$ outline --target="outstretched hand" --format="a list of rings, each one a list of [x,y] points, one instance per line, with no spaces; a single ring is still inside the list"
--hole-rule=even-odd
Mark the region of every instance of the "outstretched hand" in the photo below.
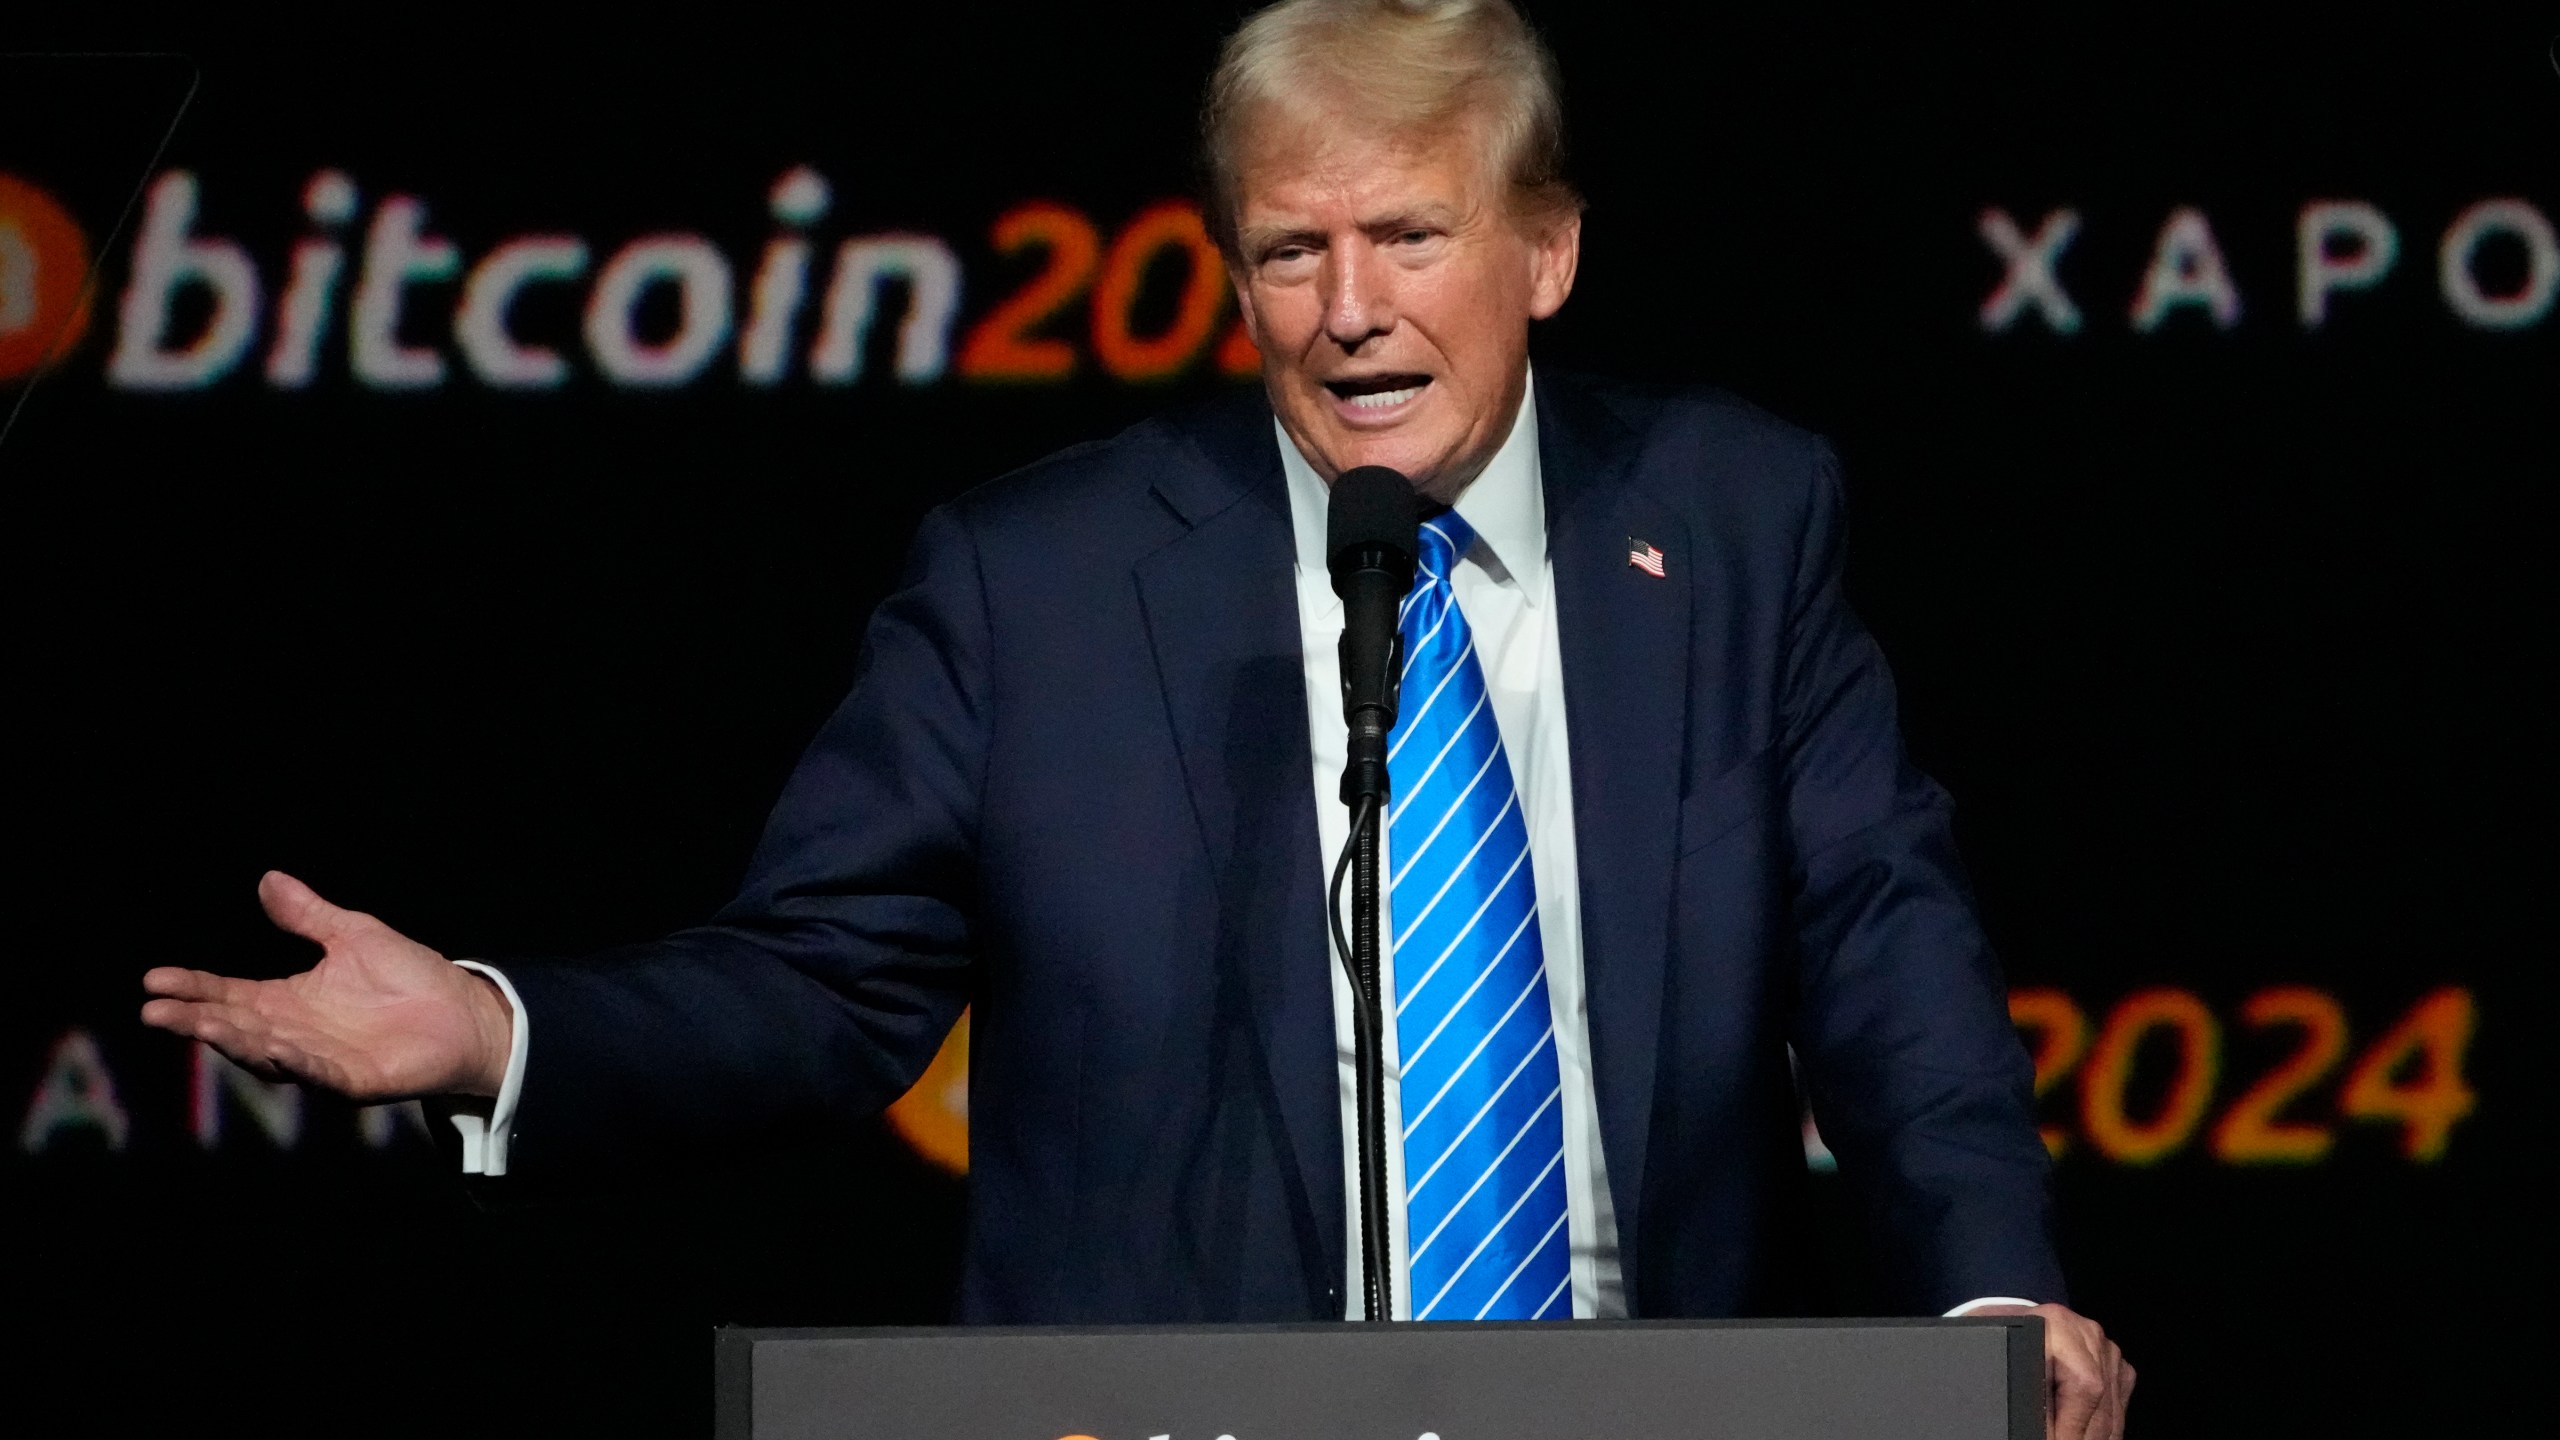
[[[495,985],[369,915],[338,908],[289,875],[271,870],[260,881],[258,895],[275,925],[324,947],[316,967],[286,979],[256,982],[174,967],[152,968],[142,979],[150,999],[140,1013],[145,1023],[208,1043],[263,1078],[298,1080],[367,1102],[437,1094],[496,1095],[506,1069],[513,1021],[507,1003]]]
[[[1989,1305],[1967,1311],[1970,1316],[2037,1315],[2045,1321],[2047,1400],[2047,1434],[2050,1440],[2120,1440],[2124,1433],[2127,1403],[2135,1381],[2135,1370],[2097,1323],[2064,1306],[2048,1304],[2035,1306]]]

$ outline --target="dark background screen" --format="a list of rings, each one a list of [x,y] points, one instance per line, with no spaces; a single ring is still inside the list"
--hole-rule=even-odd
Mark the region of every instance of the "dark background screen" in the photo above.
[[[646,1179],[526,1205],[467,1194],[414,1119],[261,1087],[136,1024],[139,972],[156,962],[279,975],[308,960],[258,914],[252,883],[275,866],[452,954],[578,952],[692,923],[723,901],[790,763],[850,679],[861,628],[928,507],[1051,450],[1233,384],[1230,304],[1190,293],[1191,110],[1233,5],[838,7],[830,19],[721,9],[672,18],[309,27],[203,6],[178,19],[10,20],[12,48],[184,52],[201,83],[161,154],[185,66],[121,61],[43,90],[22,61],[1,155],[0,406],[24,404],[0,451],[8,676],[9,980],[0,1036],[15,1397],[100,1434],[219,1422],[275,1432],[703,1433],[713,1323],[928,1323],[942,1314],[957,1255],[959,1178],[928,1158],[947,1114],[751,1154],[671,1155]],[[2549,1013],[2548,568],[2560,385],[2560,92],[2549,13],[2413,9],[1861,16],[1839,6],[1538,6],[1565,73],[1588,220],[1580,290],[1533,341],[1538,364],[1723,385],[1835,440],[1850,476],[1852,591],[1898,669],[1913,750],[1946,783],[2039,1074],[2076,1301],[2120,1337],[2143,1372],[2133,1425],[2147,1435],[2450,1434],[2529,1415],[2520,1350],[2550,1285],[2547,1186],[2528,1177],[2553,1115],[2533,1016]],[[466,301],[513,256],[541,271],[484,325]],[[797,242],[810,256],[799,308],[756,303]],[[1836,1224],[1834,1306],[1859,1310],[1864,1261]],[[86,318],[43,280],[98,259]]]

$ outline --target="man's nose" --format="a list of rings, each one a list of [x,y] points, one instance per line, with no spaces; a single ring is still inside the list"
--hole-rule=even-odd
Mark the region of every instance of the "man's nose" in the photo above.
[[[1393,328],[1395,319],[1391,292],[1375,248],[1361,239],[1331,247],[1327,269],[1324,320],[1327,336],[1345,349],[1356,349],[1366,341]]]

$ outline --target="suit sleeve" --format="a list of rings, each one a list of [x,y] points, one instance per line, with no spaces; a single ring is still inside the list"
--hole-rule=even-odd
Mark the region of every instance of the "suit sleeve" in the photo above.
[[[873,614],[854,686],[799,762],[771,816],[739,895],[708,924],[661,940],[566,962],[507,962],[534,1032],[510,1147],[511,1173],[552,1175],[877,1113],[918,1076],[967,1001],[978,811],[988,739],[988,617],[977,556],[963,522],[946,507],[923,524],[902,587]]]
[[[1790,598],[1780,718],[1795,869],[1798,957],[1795,1043],[1816,1116],[1852,1190],[1895,1299],[1915,1312],[1935,1314],[1975,1296],[2016,1295],[2059,1303],[2067,1298],[2051,1238],[2048,1163],[2033,1117],[2032,1066],[2007,1017],[2004,982],[1981,928],[1954,846],[1947,794],[1908,762],[1901,743],[1893,682],[1878,647],[1848,605],[1841,583],[1841,497],[1837,463],[1826,446],[1816,457]]]

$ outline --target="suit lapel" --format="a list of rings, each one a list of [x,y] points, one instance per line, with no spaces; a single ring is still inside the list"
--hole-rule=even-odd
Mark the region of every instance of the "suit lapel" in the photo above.
[[[1631,1312],[1639,1315],[1636,1256],[1658,1056],[1676,830],[1689,686],[1691,575],[1698,554],[1677,514],[1635,487],[1632,473],[1640,440],[1627,426],[1567,379],[1541,374],[1537,388],[1543,473],[1568,719],[1588,1011],[1596,1097]],[[1668,575],[1658,579],[1629,563],[1631,539],[1663,550]]]
[[[1293,1209],[1305,1220],[1313,1295],[1343,1274],[1344,1207],[1334,1028],[1294,563],[1295,551],[1284,481],[1267,408],[1239,403],[1215,407],[1175,426],[1189,450],[1154,479],[1155,494],[1189,527],[1133,569],[1176,745],[1216,894],[1215,963],[1246,997],[1272,1095],[1295,1159]]]

